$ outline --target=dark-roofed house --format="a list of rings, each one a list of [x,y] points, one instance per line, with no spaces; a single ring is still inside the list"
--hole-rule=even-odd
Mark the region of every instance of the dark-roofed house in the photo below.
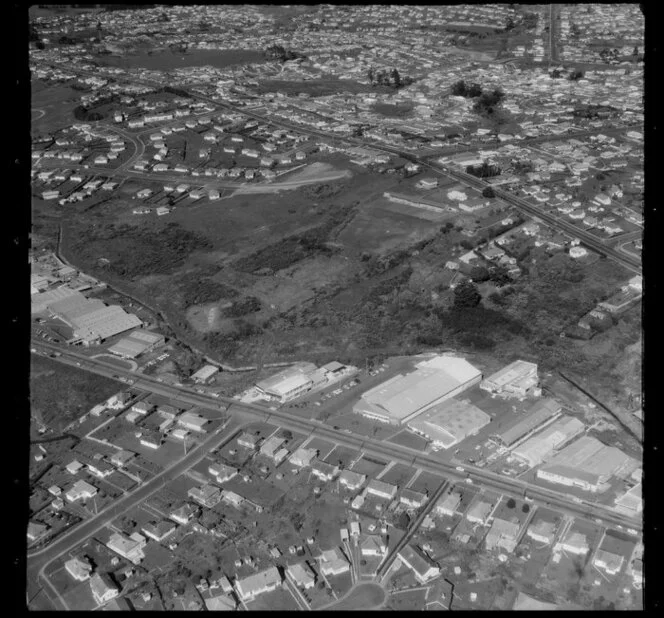
[[[171,522],[163,520],[158,523],[148,523],[142,527],[142,532],[147,536],[158,542],[162,541],[176,530],[176,526]]]
[[[440,568],[418,548],[409,544],[404,547],[398,554],[403,564],[413,571],[414,575],[418,582],[424,584],[438,576],[440,572]]]
[[[114,598],[119,594],[119,590],[107,574],[94,573],[90,578],[90,585],[93,596],[98,605],[104,604]]]

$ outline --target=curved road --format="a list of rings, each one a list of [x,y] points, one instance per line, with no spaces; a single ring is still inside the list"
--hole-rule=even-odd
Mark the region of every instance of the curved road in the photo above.
[[[319,608],[318,611],[372,610],[382,607],[387,599],[388,595],[386,591],[382,586],[375,582],[358,582],[340,599]]]

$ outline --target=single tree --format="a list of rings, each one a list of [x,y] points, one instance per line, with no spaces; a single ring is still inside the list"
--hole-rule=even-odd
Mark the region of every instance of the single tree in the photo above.
[[[455,308],[469,308],[476,307],[481,301],[481,295],[473,282],[469,280],[464,280],[455,287],[454,292],[454,304]]]
[[[495,190],[491,187],[485,187],[482,192],[482,196],[488,198],[494,198],[496,197]]]

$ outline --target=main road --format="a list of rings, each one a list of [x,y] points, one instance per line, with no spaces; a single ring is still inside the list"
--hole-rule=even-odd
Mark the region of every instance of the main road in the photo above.
[[[526,494],[532,499],[552,506],[575,516],[593,519],[600,519],[607,524],[627,526],[636,529],[641,529],[641,522],[621,514],[606,506],[583,501],[573,496],[549,489],[515,478],[506,477],[484,469],[464,464],[464,471],[460,473],[455,464],[438,459],[414,449],[392,443],[387,444],[375,439],[332,428],[322,422],[300,416],[282,409],[271,410],[257,404],[241,403],[234,399],[199,393],[191,388],[163,383],[154,378],[125,371],[100,359],[92,359],[80,353],[35,341],[32,348],[50,353],[57,351],[61,353],[56,360],[112,378],[128,381],[133,387],[169,397],[190,404],[212,409],[223,409],[228,411],[253,415],[298,432],[309,434],[315,433],[319,437],[378,456],[416,467],[448,479],[476,483],[504,492],[522,496]]]

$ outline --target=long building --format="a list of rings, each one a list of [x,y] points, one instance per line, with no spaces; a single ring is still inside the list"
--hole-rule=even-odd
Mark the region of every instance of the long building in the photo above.
[[[535,467],[547,459],[559,448],[584,431],[585,425],[576,418],[563,415],[541,432],[524,441],[512,451],[513,456],[531,467]]]
[[[163,344],[165,340],[163,335],[145,330],[135,330],[112,346],[107,350],[110,352],[124,358],[136,358],[141,354]]]
[[[408,429],[423,436],[432,442],[435,447],[446,449],[457,444],[470,435],[475,435],[482,428],[491,422],[491,417],[474,405],[451,398],[434,405],[407,424]]]
[[[549,482],[569,486],[578,487],[586,491],[597,492],[602,491],[613,476],[627,470],[628,468],[638,466],[638,462],[615,447],[610,447],[589,436],[583,436],[557,453],[551,460],[537,471],[537,477]]]
[[[480,381],[482,376],[481,372],[465,360],[460,358],[444,356],[439,356],[427,361],[419,363],[416,370],[406,375],[400,374],[373,388],[363,394],[361,398],[353,407],[354,412],[378,421],[395,425],[407,423],[433,406],[463,392]]]
[[[480,388],[489,392],[506,396],[510,396],[525,397],[531,389],[538,385],[537,365],[526,361],[517,360],[481,381]]]
[[[256,388],[271,399],[275,399],[283,403],[291,400],[303,394],[315,386],[314,380],[312,376],[317,370],[316,366],[312,363],[301,363],[283,370],[266,379],[256,383]]]
[[[539,428],[555,416],[561,414],[562,406],[553,399],[544,399],[539,401],[527,411],[525,417],[516,421],[501,433],[494,436],[501,444],[509,448]]]

